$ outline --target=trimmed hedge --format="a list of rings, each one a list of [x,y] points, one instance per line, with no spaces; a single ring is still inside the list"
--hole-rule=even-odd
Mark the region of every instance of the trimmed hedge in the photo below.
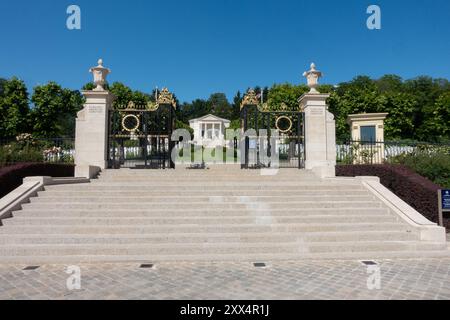
[[[74,177],[74,165],[66,164],[33,163],[24,163],[3,167],[0,168],[0,198],[6,195],[18,187],[23,183],[23,178],[33,176],[41,176],[64,177]]]
[[[442,188],[424,177],[414,172],[405,166],[401,165],[396,165],[384,164],[382,165],[338,165],[336,168],[336,175],[341,176],[353,177],[356,176],[375,176],[379,177],[382,184],[415,209],[433,222],[438,223],[438,198],[437,191]],[[450,230],[450,219],[444,217],[444,225]]]

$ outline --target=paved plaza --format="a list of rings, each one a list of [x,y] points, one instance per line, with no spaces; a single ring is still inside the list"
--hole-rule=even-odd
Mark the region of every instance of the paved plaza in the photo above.
[[[80,265],[81,275],[81,290],[67,290],[67,265],[44,265],[35,270],[24,271],[24,265],[1,265],[0,270],[0,299],[77,299],[148,299],[152,300],[171,299],[193,299],[197,300],[226,299],[264,300],[269,299],[429,299],[450,299],[450,258],[440,259],[390,260],[377,261],[380,273],[380,288],[368,289],[368,279],[372,275],[367,266],[358,261],[289,261],[268,263],[266,267],[256,267],[250,263],[227,262],[223,263],[159,263],[150,268],[141,268],[139,264],[92,264]]]

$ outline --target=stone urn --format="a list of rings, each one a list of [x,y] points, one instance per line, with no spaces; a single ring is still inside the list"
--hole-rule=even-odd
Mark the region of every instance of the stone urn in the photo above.
[[[98,66],[94,67],[89,70],[93,75],[94,79],[94,84],[97,86],[92,90],[95,91],[105,91],[104,86],[106,83],[106,79],[107,75],[111,73],[111,70],[107,68],[103,67],[103,60],[99,58],[98,62]]]

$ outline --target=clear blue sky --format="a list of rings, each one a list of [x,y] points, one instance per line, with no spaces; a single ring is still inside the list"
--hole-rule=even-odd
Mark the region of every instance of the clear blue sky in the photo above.
[[[87,72],[100,56],[113,71],[108,80],[123,82],[135,89],[149,92],[155,87],[167,86],[184,102],[198,97],[207,98],[212,92],[225,92],[230,100],[235,92],[255,85],[266,86],[282,82],[303,83],[301,75],[313,60],[326,77],[321,82],[334,84],[362,74],[378,77],[387,73],[394,73],[409,78],[424,74],[436,77],[450,78],[450,1],[446,0],[347,0],[343,1],[269,0],[169,0],[159,1],[139,0],[117,1],[95,0],[38,0],[0,0],[0,77],[19,76],[30,87],[52,80],[72,89],[79,89],[92,78]],[[82,12],[82,31],[71,31],[66,28],[66,9],[71,4],[80,5]],[[382,30],[371,31],[366,28],[366,9],[371,4],[381,5],[382,13]]]

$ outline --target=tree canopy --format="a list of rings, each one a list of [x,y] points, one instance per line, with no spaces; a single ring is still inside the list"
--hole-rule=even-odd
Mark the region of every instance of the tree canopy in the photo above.
[[[450,82],[445,79],[434,79],[424,76],[405,81],[395,75],[386,75],[377,80],[364,76],[359,76],[348,82],[342,83],[332,91],[329,101],[330,111],[336,115],[337,136],[341,138],[349,137],[350,130],[346,122],[347,115],[359,113],[385,112],[389,113],[386,123],[385,131],[387,139],[410,139],[433,142],[450,139],[448,121],[448,113],[450,109],[450,105],[447,98],[450,92]]]
[[[0,137],[8,137],[17,135],[27,130],[28,124],[29,107],[28,102],[28,93],[24,82],[16,78],[8,80],[1,79],[0,84]]]
[[[396,75],[386,75],[378,79],[372,79],[366,76],[357,76],[353,80],[341,83],[336,86],[324,84],[317,89],[321,92],[330,94],[328,101],[330,111],[335,115],[338,139],[346,139],[350,137],[350,129],[346,121],[349,114],[379,112],[390,113],[385,123],[386,139],[409,139],[433,142],[450,141],[450,82],[446,79],[435,79],[425,76],[404,80]],[[76,113],[81,109],[84,99],[79,91],[65,89],[53,82],[34,88],[31,100],[24,82],[16,78],[8,79],[0,79],[0,137],[13,137],[21,133],[31,133],[37,136],[73,136]],[[224,93],[214,93],[207,99],[196,99],[191,102],[180,103],[175,97],[178,107],[176,112],[177,120],[177,127],[188,127],[189,120],[210,114],[229,119],[236,128],[240,126],[240,105],[247,89],[236,92],[230,103]],[[270,88],[253,87],[257,95],[263,94],[263,100],[274,110],[284,104],[291,110],[298,110],[298,98],[309,89],[307,85],[275,84]],[[115,102],[116,106],[126,106],[131,100],[136,104],[145,104],[150,101],[155,101],[155,90],[149,93],[134,90],[120,82],[115,82],[104,87],[118,97]],[[87,83],[82,90],[92,90],[95,84]]]
[[[33,95],[31,100],[34,105],[30,115],[32,126],[32,131],[35,135],[43,137],[57,137],[74,134],[75,115],[82,108],[83,98],[79,91],[72,91],[68,89],[64,89],[53,81],[45,85],[35,87]]]

